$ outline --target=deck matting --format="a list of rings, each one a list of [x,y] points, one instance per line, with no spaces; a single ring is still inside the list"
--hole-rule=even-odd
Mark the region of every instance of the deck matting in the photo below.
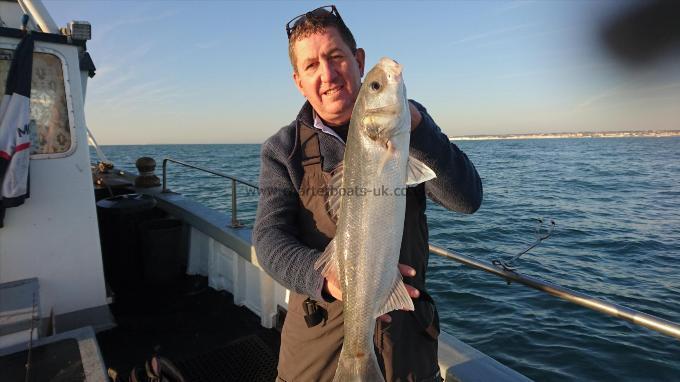
[[[122,296],[111,307],[117,322],[117,328],[96,334],[106,366],[115,370],[125,381],[134,367],[139,368],[156,353],[178,366],[187,360],[196,361],[199,366],[206,364],[206,370],[214,375],[221,373],[232,373],[232,365],[254,363],[265,364],[260,357],[275,361],[272,366],[263,367],[273,377],[266,380],[272,381],[275,376],[279,345],[279,333],[274,330],[262,328],[260,318],[244,307],[234,306],[232,295],[224,291],[217,291],[207,286],[207,278],[191,276],[172,289],[140,291],[135,295]],[[182,373],[187,375],[187,381],[193,381],[193,375],[202,376],[201,372],[196,372],[190,367],[181,369]],[[235,361],[219,361],[219,368],[216,360],[220,358],[235,357]],[[221,376],[202,380],[221,381]],[[258,380],[238,377],[242,381]],[[242,354],[232,354],[235,350]],[[214,370],[221,368],[226,371]]]
[[[183,374],[187,381],[203,382],[214,381],[274,381],[276,377],[277,357],[263,341],[257,335],[251,335],[234,341],[223,348],[177,363],[177,366]]]

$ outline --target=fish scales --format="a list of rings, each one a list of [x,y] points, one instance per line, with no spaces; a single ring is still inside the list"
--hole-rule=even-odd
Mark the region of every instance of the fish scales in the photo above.
[[[342,168],[341,187],[332,191],[340,197],[336,235],[326,252],[328,264],[323,273],[334,272],[338,277],[343,293],[344,341],[334,381],[366,381],[383,380],[374,351],[373,338],[376,317],[380,314],[395,309],[414,309],[401,279],[398,268],[406,205],[407,168],[409,164],[410,112],[400,65],[388,58],[383,58],[365,77],[352,113]]]

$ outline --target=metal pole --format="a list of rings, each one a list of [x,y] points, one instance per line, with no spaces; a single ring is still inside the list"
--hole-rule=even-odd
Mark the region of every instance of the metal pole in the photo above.
[[[167,192],[167,166],[168,158],[165,158],[163,161],[163,183],[162,192],[165,193]]]
[[[236,185],[239,183],[257,190],[258,186],[240,179],[218,172],[196,166],[183,162],[169,158],[164,158],[163,163],[163,187],[162,192],[170,192],[167,188],[167,162],[172,162],[187,167],[205,172],[224,178],[231,179],[231,203],[232,213],[231,226],[235,228],[242,227],[237,218],[237,202]]]
[[[235,179],[231,179],[232,190],[231,195],[231,205],[232,213],[231,226],[235,228],[240,226],[240,225],[237,218],[237,206],[236,185],[236,181]]]
[[[33,19],[42,32],[55,34],[59,34],[59,29],[58,27],[41,1],[37,0],[19,0],[18,2],[24,13],[30,14]]]
[[[187,167],[205,172],[218,176],[225,178],[234,180],[240,183],[258,190],[258,186],[243,180],[218,172],[196,166],[183,162],[169,158],[165,158],[164,161],[169,161]]]
[[[96,151],[97,155],[101,162],[108,164],[112,163],[106,156],[99,146],[94,136],[90,130],[89,127],[85,126],[87,133],[88,137],[92,142],[93,145]]]
[[[467,256],[450,252],[441,248],[430,245],[430,252],[448,258],[455,260],[465,265],[494,274],[505,279],[509,282],[514,281],[549,294],[602,313],[629,321],[680,340],[680,325],[673,322],[619,305],[606,302],[596,298],[542,280],[497,268],[490,264],[476,260]]]

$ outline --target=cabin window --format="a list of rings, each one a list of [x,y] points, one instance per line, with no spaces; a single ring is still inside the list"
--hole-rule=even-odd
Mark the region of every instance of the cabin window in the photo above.
[[[39,52],[34,52],[33,57],[32,82],[30,103],[31,113],[31,155],[64,153],[71,149],[71,134],[62,66],[61,60],[54,54]],[[5,49],[0,49],[0,91],[4,94],[7,77],[13,55],[13,50]]]

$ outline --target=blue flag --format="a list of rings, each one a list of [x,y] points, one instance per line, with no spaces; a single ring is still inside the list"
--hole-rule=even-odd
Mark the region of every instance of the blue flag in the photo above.
[[[6,208],[20,206],[29,196],[29,174],[30,140],[29,128],[30,122],[30,101],[32,66],[34,42],[31,35],[26,35],[18,45],[8,74],[5,92],[0,105],[0,228],[2,228]]]

